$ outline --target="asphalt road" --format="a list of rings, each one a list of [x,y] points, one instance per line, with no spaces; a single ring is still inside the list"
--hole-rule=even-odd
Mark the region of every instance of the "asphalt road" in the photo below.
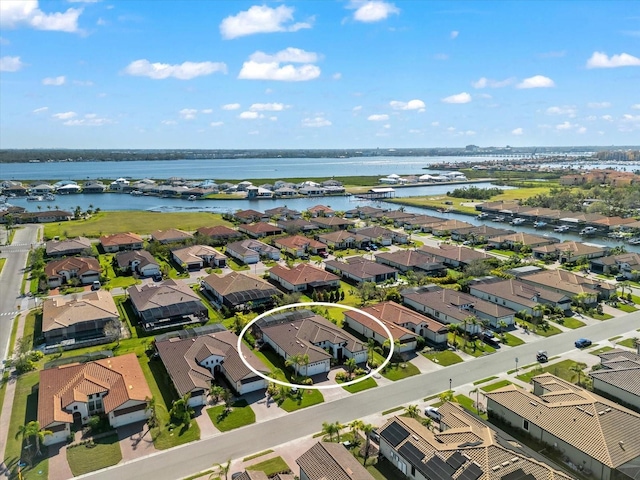
[[[175,480],[209,468],[216,463],[224,463],[229,459],[240,458],[304,436],[319,432],[324,421],[344,423],[404,404],[421,402],[423,398],[448,389],[451,378],[453,388],[515,368],[517,357],[521,366],[535,362],[535,352],[541,349],[547,350],[550,357],[571,352],[575,340],[581,337],[590,338],[594,343],[640,328],[640,311],[626,316],[609,320],[510,349],[504,349],[494,354],[451,366],[438,371],[408,378],[383,387],[378,387],[339,400],[318,405],[269,421],[255,424],[197,442],[179,447],[81,477],[99,480],[110,480],[114,478],[135,478],[139,480]]]
[[[2,257],[7,257],[6,262],[0,274],[0,356],[3,360],[7,358],[9,338],[13,321],[19,310],[22,302],[20,295],[21,280],[26,266],[28,254],[31,247],[37,240],[37,232],[39,227],[35,225],[26,225],[16,230],[11,245],[0,247]]]

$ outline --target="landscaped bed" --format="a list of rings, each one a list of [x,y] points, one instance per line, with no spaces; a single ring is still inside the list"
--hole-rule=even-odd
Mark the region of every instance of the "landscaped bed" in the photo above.
[[[122,456],[117,434],[114,434],[94,440],[90,443],[78,445],[67,449],[67,459],[71,470],[74,476],[78,476],[90,472],[115,465],[122,460]]]

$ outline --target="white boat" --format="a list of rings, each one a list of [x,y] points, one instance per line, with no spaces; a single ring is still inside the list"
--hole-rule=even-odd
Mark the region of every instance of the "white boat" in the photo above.
[[[639,245],[640,243],[640,237],[634,237],[632,238],[631,238],[626,242],[632,245]]]
[[[562,233],[567,231],[571,228],[569,226],[565,225],[561,225],[555,228],[554,227],[554,232]]]
[[[54,194],[50,193],[44,196],[44,200],[47,201],[55,201],[56,197]]]
[[[533,223],[534,228],[543,228],[547,226],[547,223],[543,221],[537,221]]]
[[[138,190],[133,190],[135,191],[131,191],[130,194],[134,196],[139,196],[143,195],[143,192]]]
[[[518,225],[522,224],[526,222],[526,220],[522,218],[516,218],[509,222],[513,225]]]
[[[493,220],[496,222],[503,222],[505,221],[505,217],[501,215],[500,216],[496,216]]]
[[[188,198],[189,201],[193,201],[197,200],[197,197],[194,195],[190,195]]]
[[[44,201],[44,197],[40,195],[29,195],[26,200],[29,201]]]
[[[593,227],[585,227],[578,233],[581,235],[593,235],[597,233],[597,228]]]
[[[489,217],[489,214],[485,212],[478,214],[477,217],[479,219],[485,219]]]

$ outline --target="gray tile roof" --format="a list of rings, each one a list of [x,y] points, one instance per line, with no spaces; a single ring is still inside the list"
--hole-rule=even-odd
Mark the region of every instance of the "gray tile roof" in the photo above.
[[[373,480],[374,478],[355,458],[342,444],[338,443],[322,442],[318,442],[298,458],[296,462],[310,480]]]

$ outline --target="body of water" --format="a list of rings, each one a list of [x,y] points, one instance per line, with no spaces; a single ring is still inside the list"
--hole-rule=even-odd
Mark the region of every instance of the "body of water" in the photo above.
[[[306,177],[312,178],[327,177],[386,175],[395,173],[399,175],[422,174],[426,173],[423,169],[431,164],[446,161],[472,161],[494,160],[493,157],[379,157],[331,158],[286,158],[256,159],[252,158],[197,160],[131,161],[50,162],[32,163],[0,163],[0,179],[28,181],[43,180],[69,180],[82,181],[90,179],[113,179],[121,177],[136,179],[148,178],[157,179],[167,179],[173,177],[188,179],[218,179],[241,180],[249,178],[280,179]]]

